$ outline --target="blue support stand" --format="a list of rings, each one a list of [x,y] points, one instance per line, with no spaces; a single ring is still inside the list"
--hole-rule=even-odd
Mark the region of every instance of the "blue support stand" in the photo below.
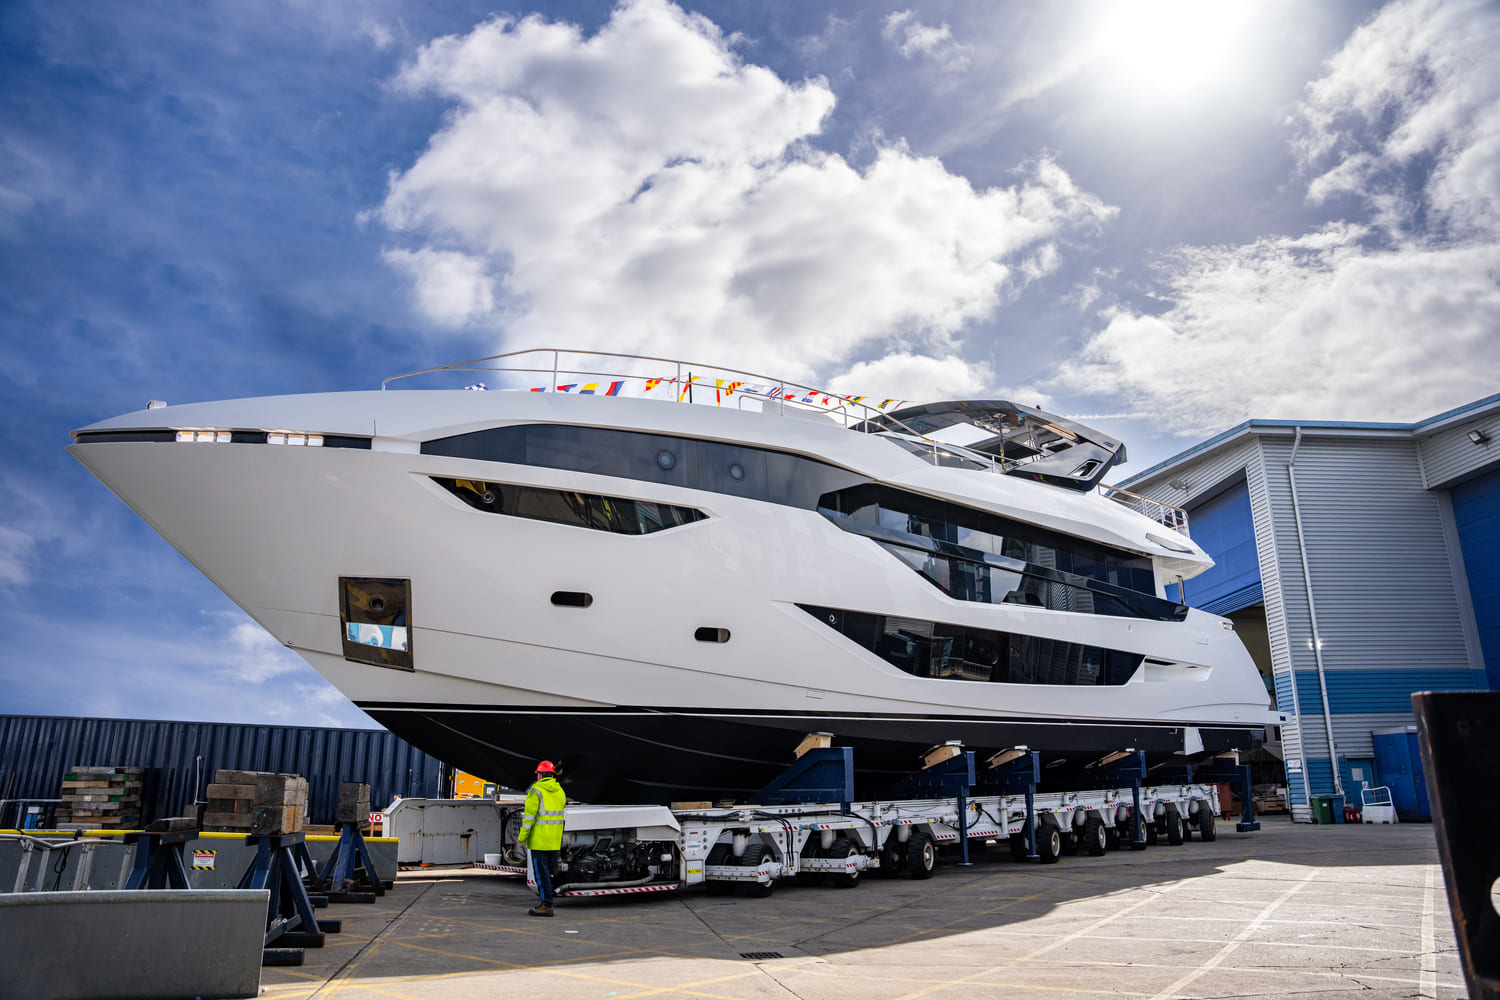
[[[837,801],[847,806],[854,798],[853,749],[848,747],[811,748],[783,773],[746,800],[751,805],[780,805]]]
[[[1035,790],[1040,783],[1040,754],[1036,751],[1027,750],[1019,756],[1009,761],[991,767],[981,773],[976,790],[982,795],[1005,795],[1024,794],[1026,801],[1026,816],[1023,834],[1026,845],[1025,860],[1035,860],[1039,857],[1036,847],[1036,827],[1034,801]]]
[[[132,869],[123,888],[128,890],[139,889],[190,889],[184,858],[185,846],[188,840],[196,837],[196,830],[159,833],[146,832],[125,835],[124,844],[136,846]]]
[[[1113,788],[1130,787],[1132,794],[1132,817],[1130,847],[1136,850],[1144,849],[1147,845],[1144,822],[1141,809],[1140,792],[1147,773],[1144,751],[1135,750],[1116,760],[1092,766],[1090,772],[1100,786]]]
[[[880,796],[885,799],[951,798],[967,794],[975,783],[974,755],[972,751],[965,751],[932,766],[914,773],[890,786]]]
[[[269,889],[265,944],[268,958],[278,964],[293,957],[283,953],[309,947],[323,948],[325,935],[341,931],[341,920],[316,920],[313,905],[299,874],[296,848],[304,843],[304,834],[297,833],[271,836],[248,836],[245,843],[256,848],[256,855],[239,881],[237,889]],[[301,964],[299,953],[293,964]]]
[[[379,876],[357,822],[339,822],[340,839],[329,859],[313,878],[312,888],[326,895],[328,901],[343,903],[371,903],[384,894],[386,886]],[[303,843],[302,850],[307,851]]]
[[[1223,763],[1215,766],[1216,761],[1209,764],[1197,768],[1197,777],[1199,781],[1216,782],[1227,782],[1239,785],[1243,807],[1241,819],[1236,825],[1236,831],[1241,833],[1260,831],[1261,824],[1254,818],[1251,773],[1249,765]]]

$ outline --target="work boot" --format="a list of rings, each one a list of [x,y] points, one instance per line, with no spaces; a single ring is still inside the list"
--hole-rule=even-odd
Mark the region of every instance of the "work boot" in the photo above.
[[[539,904],[538,906],[527,911],[529,915],[539,917],[550,917],[554,916],[553,906],[547,904]]]

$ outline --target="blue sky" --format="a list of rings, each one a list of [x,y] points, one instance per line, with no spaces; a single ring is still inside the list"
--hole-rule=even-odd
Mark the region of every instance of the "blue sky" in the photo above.
[[[560,344],[720,361],[846,391],[917,398],[1000,396],[1088,419],[1129,443],[1125,476],[1247,417],[1413,421],[1496,391],[1500,341],[1500,11],[1488,2],[1295,3],[1065,2],[1055,3],[554,3],[497,11],[487,3],[60,4],[20,0],[0,6],[0,577],[11,632],[0,667],[0,712],[363,725],[363,716],[247,618],[64,452],[68,431],[145,403],[374,387],[389,374],[511,349]]]

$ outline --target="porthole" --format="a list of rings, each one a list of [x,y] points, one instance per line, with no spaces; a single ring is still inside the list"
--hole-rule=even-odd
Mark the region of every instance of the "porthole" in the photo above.
[[[728,468],[728,472],[731,478],[736,481],[742,481],[745,476],[745,472],[742,466],[737,463],[733,463]]]
[[[676,461],[676,456],[669,450],[664,449],[658,452],[656,459],[660,468],[665,471],[670,471],[675,467]]]
[[[695,630],[695,639],[700,642],[727,643],[730,637],[730,631],[724,628],[706,627],[701,627]]]
[[[583,592],[558,591],[551,594],[551,602],[554,606],[587,608],[591,606],[593,599],[591,594]]]

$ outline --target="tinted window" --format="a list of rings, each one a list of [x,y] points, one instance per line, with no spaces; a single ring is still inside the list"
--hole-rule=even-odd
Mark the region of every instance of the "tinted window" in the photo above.
[[[699,510],[675,505],[592,494],[481,481],[433,477],[434,481],[476,509],[492,513],[626,534],[647,534],[694,522],[707,517]]]
[[[917,677],[1019,684],[1090,685],[1120,685],[1126,683],[1144,658],[1140,655],[1081,644],[924,620],[801,605],[802,609],[901,670]]]
[[[821,498],[820,505],[862,522],[1069,573],[1154,596],[1155,578],[1150,558],[995,515],[874,484],[866,484]]]
[[[421,451],[426,454],[547,467],[685,487],[811,509],[815,509],[822,495],[868,481],[863,477],[813,459],[747,446],[630,431],[558,425],[527,425],[492,429],[425,442]]]

